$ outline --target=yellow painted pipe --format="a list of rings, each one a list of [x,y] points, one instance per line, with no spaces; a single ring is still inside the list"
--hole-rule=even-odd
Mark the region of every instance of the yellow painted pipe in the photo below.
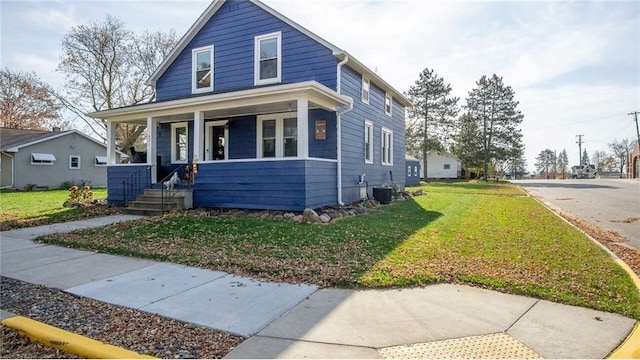
[[[154,357],[147,355],[142,355],[136,352],[111,345],[60,329],[28,318],[21,316],[15,316],[3,320],[1,323],[6,326],[17,330],[21,335],[25,335],[33,341],[40,342],[46,346],[56,348],[69,353],[75,354],[84,358],[101,358],[118,359],[122,358],[139,359],[153,359]]]

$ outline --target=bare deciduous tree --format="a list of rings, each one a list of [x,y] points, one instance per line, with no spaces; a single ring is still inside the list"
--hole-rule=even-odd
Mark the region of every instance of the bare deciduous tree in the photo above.
[[[69,126],[60,117],[60,111],[61,105],[54,96],[50,94],[45,86],[42,86],[40,81],[34,73],[28,73],[14,72],[5,68],[0,70],[0,122],[3,127],[23,129],[42,130],[48,130],[54,127],[59,127],[63,128]]]
[[[623,170],[626,163],[627,155],[633,148],[635,141],[628,139],[623,139],[619,141],[615,138],[613,142],[608,144],[609,148],[612,150],[615,155],[619,160],[618,162],[620,173],[623,173]]]
[[[155,92],[145,82],[177,42],[177,36],[173,30],[167,33],[159,32],[146,32],[138,37],[127,29],[122,21],[108,14],[104,22],[74,27],[65,37],[62,44],[63,52],[57,69],[67,76],[66,88],[74,107],[85,112],[98,111],[153,101]],[[118,126],[116,130],[117,146],[121,151],[127,151],[143,134],[146,126],[132,124],[125,126]],[[96,136],[106,140],[106,124],[101,121],[85,118],[85,122],[95,122],[91,127]]]

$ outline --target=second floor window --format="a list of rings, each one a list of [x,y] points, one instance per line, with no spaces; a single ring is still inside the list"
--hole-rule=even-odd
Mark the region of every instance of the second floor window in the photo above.
[[[208,46],[206,47],[198,48],[192,50],[192,58],[193,62],[192,65],[193,69],[192,78],[192,92],[195,93],[209,91],[213,91],[213,46]]]
[[[391,95],[387,93],[385,95],[385,114],[392,116],[392,110],[393,100]]]
[[[369,104],[370,88],[370,80],[363,76],[362,79],[362,86],[361,99],[363,103]]]
[[[255,80],[255,85],[259,85],[273,83],[281,82],[281,66],[282,62],[281,53],[281,33],[278,32],[255,37]]]

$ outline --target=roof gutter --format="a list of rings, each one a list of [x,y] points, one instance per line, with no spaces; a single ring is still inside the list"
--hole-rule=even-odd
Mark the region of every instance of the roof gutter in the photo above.
[[[336,113],[337,141],[337,196],[338,204],[342,206],[344,203],[342,200],[342,157],[341,120],[341,116],[353,109],[353,99],[349,98],[348,108],[344,110],[340,111]],[[341,74],[342,66],[346,64],[350,58],[345,53],[345,57],[337,66],[337,86],[336,84],[337,93],[341,95]]]

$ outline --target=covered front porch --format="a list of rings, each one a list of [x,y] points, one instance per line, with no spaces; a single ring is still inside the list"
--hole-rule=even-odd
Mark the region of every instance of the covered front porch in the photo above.
[[[194,206],[208,207],[301,210],[308,207],[315,208],[339,202],[337,112],[349,105],[351,100],[316,82],[279,85],[142,105],[104,111],[89,115],[107,120],[108,140],[108,202],[116,204],[125,204],[133,199],[135,193],[154,186],[159,187],[175,169],[183,180],[191,180]],[[146,147],[144,152],[136,151],[135,162],[126,164],[115,163],[116,129],[122,124],[134,124],[146,126]],[[185,170],[193,169],[198,168],[192,179],[184,179]],[[136,186],[124,185],[136,181]]]

